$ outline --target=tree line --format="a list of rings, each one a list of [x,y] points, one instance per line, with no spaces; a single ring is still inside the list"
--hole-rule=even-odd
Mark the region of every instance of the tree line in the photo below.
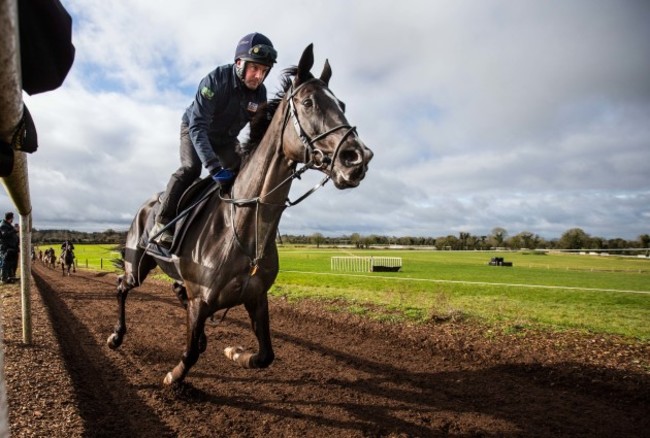
[[[276,236],[279,244],[309,244],[334,246],[339,245],[352,245],[358,248],[367,248],[373,245],[421,246],[434,247],[440,250],[486,250],[498,248],[511,249],[547,249],[600,250],[622,250],[630,248],[650,248],[650,234],[642,234],[635,240],[628,240],[620,238],[607,239],[590,235],[580,228],[569,229],[556,239],[545,239],[536,234],[526,231],[511,235],[504,228],[496,227],[487,235],[475,235],[466,232],[438,237],[387,236],[372,234],[364,236],[359,233],[337,237],[327,237],[318,232],[308,235],[291,235],[285,234]],[[100,244],[124,244],[127,231],[116,231],[111,229],[101,232],[85,232],[70,230],[34,230],[32,232],[32,241],[36,244],[54,244],[69,240],[75,243]]]
[[[511,236],[504,228],[496,227],[487,235],[475,235],[465,232],[461,232],[456,235],[450,235],[438,237],[418,237],[404,236],[400,237],[376,235],[363,236],[358,233],[342,237],[327,237],[318,232],[308,236],[294,236],[286,235],[280,236],[284,243],[293,244],[338,245],[345,244],[352,245],[358,248],[367,248],[372,245],[401,246],[423,246],[434,247],[440,250],[487,250],[499,248],[516,250],[523,249],[606,250],[618,251],[631,248],[650,248],[650,234],[642,234],[635,240],[628,240],[620,238],[607,239],[600,237],[591,236],[580,228],[573,228],[566,231],[558,239],[545,239],[536,234],[525,231]]]

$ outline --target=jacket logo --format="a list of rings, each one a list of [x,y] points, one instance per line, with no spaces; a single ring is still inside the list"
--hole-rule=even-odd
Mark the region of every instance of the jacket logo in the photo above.
[[[203,87],[200,92],[202,96],[209,100],[210,100],[214,97],[214,93],[211,89],[207,87]]]
[[[254,102],[249,102],[247,108],[248,111],[252,112],[256,112],[258,108],[258,104]]]

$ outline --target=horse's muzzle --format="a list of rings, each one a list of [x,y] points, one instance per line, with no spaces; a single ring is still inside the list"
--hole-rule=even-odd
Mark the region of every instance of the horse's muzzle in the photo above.
[[[331,178],[335,186],[339,189],[343,189],[357,187],[364,178],[368,168],[368,164],[373,157],[373,152],[368,148],[360,140],[356,139],[354,141],[346,143],[339,152],[333,167]]]

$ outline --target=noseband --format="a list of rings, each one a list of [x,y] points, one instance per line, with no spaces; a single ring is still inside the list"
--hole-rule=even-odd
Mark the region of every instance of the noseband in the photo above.
[[[294,89],[292,84],[287,97],[288,104],[284,127],[286,126],[290,117],[297,135],[304,147],[304,162],[307,167],[314,168],[322,170],[326,169],[331,172],[333,168],[335,160],[342,145],[346,138],[352,134],[357,135],[356,128],[346,124],[341,124],[311,138],[305,132],[300,123],[294,101],[294,98],[300,89],[311,82],[319,81],[325,85],[320,79],[312,78],[301,84]],[[334,152],[331,157],[315,146],[316,142],[325,138],[331,134],[342,129],[347,130],[336,146]]]

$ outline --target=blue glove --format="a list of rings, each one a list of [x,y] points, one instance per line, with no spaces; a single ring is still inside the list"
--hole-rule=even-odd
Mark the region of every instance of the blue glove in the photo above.
[[[222,185],[226,185],[232,182],[235,178],[235,174],[232,170],[228,169],[221,168],[215,173],[211,175],[212,179],[218,183]]]

